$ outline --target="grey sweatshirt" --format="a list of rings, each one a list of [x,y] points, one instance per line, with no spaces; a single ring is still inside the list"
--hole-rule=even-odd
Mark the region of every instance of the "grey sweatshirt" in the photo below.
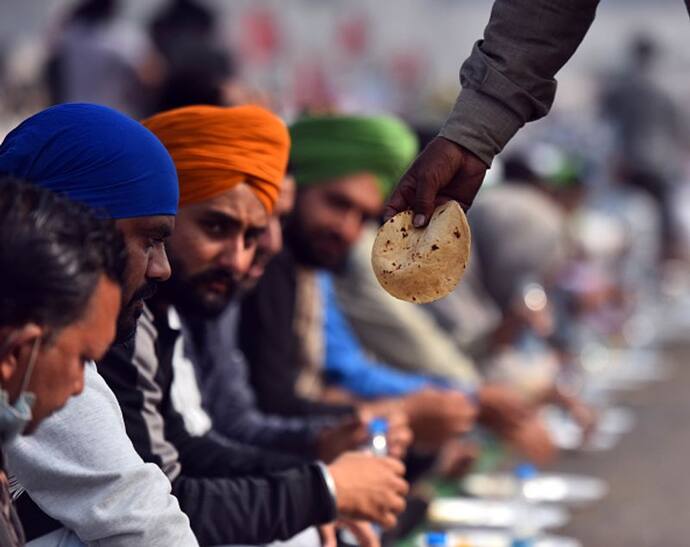
[[[463,146],[475,154],[488,165],[512,137],[525,123],[541,118],[547,114],[554,100],[557,85],[555,75],[574,53],[594,19],[599,0],[496,0],[483,39],[476,43],[471,55],[462,66],[460,76],[462,89],[454,108],[443,126],[440,135]]]
[[[189,525],[188,519],[171,493],[170,481],[155,464],[145,463],[136,452],[126,433],[121,411],[114,395],[96,369],[95,363],[88,363],[85,370],[85,384],[83,393],[71,399],[65,407],[42,423],[35,434],[18,438],[6,447],[8,468],[13,477],[43,511],[76,533],[84,543],[106,547],[130,547],[137,544],[152,547],[182,547],[198,545]]]

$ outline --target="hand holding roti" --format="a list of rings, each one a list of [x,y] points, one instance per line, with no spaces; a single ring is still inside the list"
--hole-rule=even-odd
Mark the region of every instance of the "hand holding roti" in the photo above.
[[[413,223],[415,227],[426,226],[435,208],[449,200],[456,200],[465,211],[469,209],[482,183],[488,166],[474,154],[465,148],[446,138],[437,135],[422,151],[403,176],[390,197],[384,215],[384,220],[387,220],[396,214],[410,209],[414,212]]]
[[[448,201],[435,210],[428,225],[425,229],[413,227],[413,211],[406,211],[399,213],[389,220],[380,228],[372,249],[372,267],[379,282],[386,291],[396,298],[416,303],[428,303],[446,296],[453,290],[464,273],[469,259],[471,242],[470,228],[463,210],[456,201]]]

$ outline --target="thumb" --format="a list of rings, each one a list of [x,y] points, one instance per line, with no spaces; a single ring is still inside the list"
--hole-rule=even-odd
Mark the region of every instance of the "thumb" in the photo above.
[[[428,178],[419,178],[416,182],[416,190],[413,205],[413,224],[417,229],[427,225],[434,211],[435,207],[436,197],[438,189]]]

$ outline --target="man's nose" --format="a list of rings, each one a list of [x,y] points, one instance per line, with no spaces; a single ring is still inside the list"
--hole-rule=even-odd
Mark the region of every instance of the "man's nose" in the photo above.
[[[160,282],[167,281],[171,275],[171,268],[165,249],[164,245],[155,246],[149,258],[148,266],[146,272],[146,276],[147,280]]]
[[[224,246],[219,258],[218,265],[230,272],[237,279],[243,277],[248,271],[251,265],[255,251],[255,245],[249,246],[245,244],[244,238],[240,237],[236,237],[228,241]]]

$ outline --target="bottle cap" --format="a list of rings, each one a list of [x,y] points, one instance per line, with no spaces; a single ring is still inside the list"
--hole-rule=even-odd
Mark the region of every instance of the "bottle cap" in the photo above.
[[[368,426],[368,431],[371,436],[380,435],[387,435],[389,428],[387,418],[378,417],[373,419],[372,419]]]
[[[529,463],[522,463],[515,467],[514,474],[515,478],[522,480],[527,480],[535,478],[538,474],[537,468],[533,465]]]
[[[435,531],[425,533],[426,545],[431,546],[445,546],[447,542],[447,536],[446,532],[439,532]]]

